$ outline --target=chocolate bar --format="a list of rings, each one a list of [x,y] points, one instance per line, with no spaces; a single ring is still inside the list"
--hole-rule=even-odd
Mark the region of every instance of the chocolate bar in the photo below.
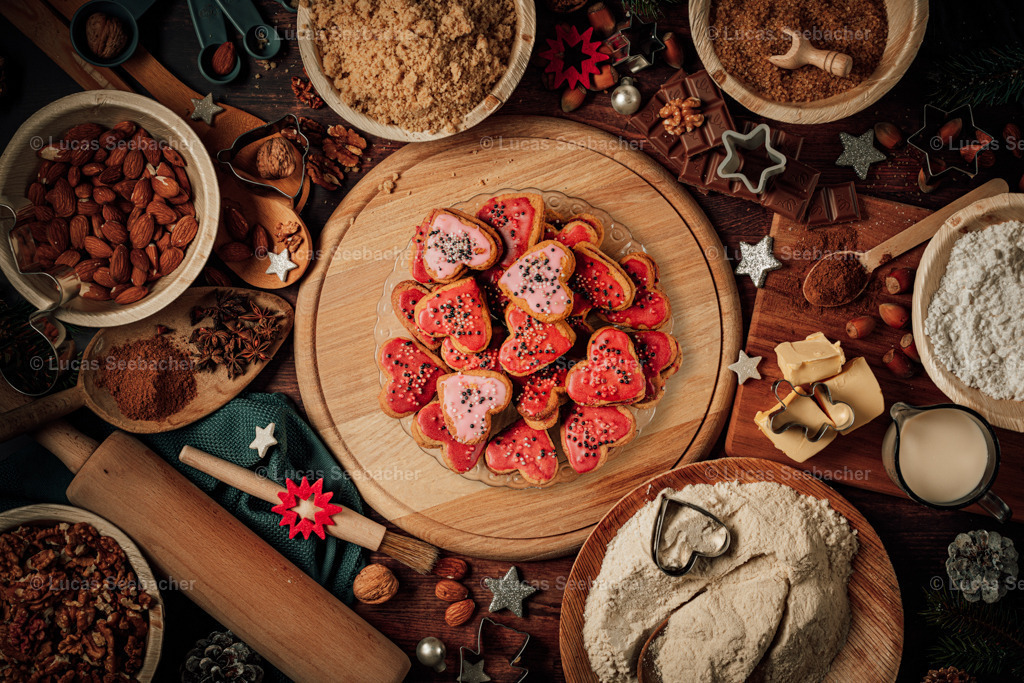
[[[687,75],[680,71],[663,84],[645,108],[629,120],[629,125],[644,136],[658,152],[670,160],[670,168],[678,172],[684,159],[717,147],[722,144],[722,135],[725,131],[734,129],[734,123],[721,92],[706,70]],[[668,133],[659,112],[666,103],[674,99],[685,99],[690,96],[700,98],[704,124],[678,136]]]
[[[854,182],[850,182],[820,186],[815,192],[811,199],[807,212],[806,221],[809,228],[859,220],[861,215]]]

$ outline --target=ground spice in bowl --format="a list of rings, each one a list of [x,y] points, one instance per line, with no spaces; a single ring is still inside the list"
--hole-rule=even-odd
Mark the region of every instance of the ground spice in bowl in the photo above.
[[[865,287],[870,275],[854,254],[837,253],[825,256],[809,271],[804,283],[804,293],[810,303],[821,306],[836,306],[847,302],[856,297]]]
[[[888,19],[884,0],[847,0],[843,2],[808,2],[804,0],[714,0],[711,5],[709,19],[713,48],[726,71],[767,98],[780,102],[806,102],[828,98],[853,88],[869,77],[879,65],[887,43]],[[768,56],[786,54],[792,42],[781,30],[788,28],[806,36],[814,47],[844,53],[853,58],[853,68],[848,77],[839,77],[809,65],[791,71],[769,63]]]
[[[194,371],[190,357],[165,337],[159,336],[133,341],[110,349],[96,377],[96,385],[106,389],[113,397],[121,413],[127,418],[134,420],[157,421],[179,412],[196,396],[196,383]]]

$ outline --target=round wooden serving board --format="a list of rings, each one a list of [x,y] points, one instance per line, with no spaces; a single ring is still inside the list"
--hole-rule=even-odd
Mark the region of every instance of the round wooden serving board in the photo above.
[[[734,392],[734,377],[727,367],[738,355],[742,325],[735,281],[718,237],[697,204],[663,168],[619,138],[582,124],[541,117],[495,117],[469,132],[441,140],[408,145],[374,168],[345,198],[322,231],[321,258],[302,284],[296,310],[296,362],[300,389],[309,418],[357,484],[368,505],[406,531],[455,553],[517,561],[565,555],[578,547],[607,509],[637,484],[660,472],[704,457],[723,429]],[[682,370],[669,381],[666,395],[643,434],[598,471],[546,489],[515,490],[491,487],[451,472],[423,453],[396,421],[380,411],[377,398],[380,389],[373,332],[383,285],[409,244],[414,228],[432,208],[449,206],[485,192],[510,187],[556,190],[601,208],[625,224],[658,263],[677,318],[673,331],[683,350]],[[379,184],[396,173],[400,176],[393,195],[378,191]]]
[[[809,474],[776,462],[753,458],[728,458],[692,464],[661,475],[638,487],[616,505],[599,523],[580,551],[570,573],[561,608],[559,642],[563,669],[568,683],[598,683],[583,645],[584,609],[590,586],[599,574],[608,544],[627,520],[665,488],[679,489],[692,484],[713,484],[732,481],[747,483],[770,481],[786,485],[805,495],[828,500],[832,508],[844,516],[857,533],[860,546],[853,563],[853,573],[849,582],[849,597],[852,615],[849,634],[845,645],[833,661],[826,682],[869,681],[876,683],[896,680],[903,648],[903,614],[899,584],[887,553],[876,532],[856,508],[834,490]]]

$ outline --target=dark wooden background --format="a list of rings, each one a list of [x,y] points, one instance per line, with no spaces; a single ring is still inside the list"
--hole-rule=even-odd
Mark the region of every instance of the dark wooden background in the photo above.
[[[808,138],[801,158],[822,171],[822,183],[854,179],[853,171],[833,166],[841,150],[838,132],[861,133],[881,119],[898,124],[907,135],[920,125],[922,108],[932,95],[925,76],[932,61],[952,51],[973,49],[1022,35],[1023,17],[1015,3],[964,3],[948,0],[932,2],[932,19],[925,44],[910,72],[892,92],[862,113],[831,124],[810,127],[772,124]],[[933,511],[905,500],[835,485],[876,527],[890,554],[903,592],[906,637],[900,681],[918,681],[930,667],[927,650],[937,637],[919,618],[925,587],[944,580],[946,547],[960,531],[998,526],[993,520],[968,514]],[[269,72],[244,58],[241,77],[229,87],[211,87],[196,69],[197,45],[184,0],[157,3],[142,22],[144,44],[179,77],[195,89],[269,120],[293,111],[330,123],[339,120],[329,109],[311,112],[295,102],[287,82],[303,70],[294,39],[294,17],[269,0],[256,2],[289,40]],[[452,681],[457,674],[459,645],[475,646],[476,626],[488,603],[489,592],[481,585],[482,577],[505,574],[508,563],[469,559],[473,571],[468,581],[479,608],[471,623],[454,629],[443,624],[443,604],[433,596],[434,578],[420,577],[384,557],[401,581],[401,593],[387,605],[357,607],[357,611],[412,655],[416,643],[428,634],[442,638],[449,649],[447,673],[437,675],[415,662],[409,681]],[[9,94],[0,104],[0,143],[6,144],[22,121],[45,104],[80,89],[35,46],[0,17],[0,53],[7,57]],[[503,612],[493,618],[532,635],[526,659],[533,680],[563,681],[558,649],[558,624],[561,594],[574,558],[520,564],[521,576],[543,589],[529,600],[525,619]],[[1015,189],[1024,169],[1024,164],[1003,152],[997,165],[974,180],[948,183],[937,192],[925,196],[917,188],[918,156],[902,148],[887,162],[873,167],[867,181],[857,182],[859,192],[934,208],[945,204],[986,179],[1002,175]],[[626,137],[625,118],[611,110],[608,93],[591,93],[583,107],[568,115],[561,113],[558,93],[544,89],[537,66],[532,65],[503,112],[568,117]],[[715,195],[697,197],[734,259],[741,241],[755,242],[768,232],[771,214],[752,204]],[[159,680],[176,680],[177,668],[193,640],[217,625],[180,595],[168,595],[168,629]],[[284,392],[302,407],[288,346],[252,386],[257,390]],[[316,188],[304,218],[316,235],[344,194]],[[1008,121],[1024,122],[1020,105],[978,108],[975,115],[979,126],[997,136]],[[688,34],[686,5],[667,6],[660,27]],[[672,71],[660,65],[637,75],[645,100]],[[738,281],[745,321],[749,323],[755,290],[746,276]],[[397,143],[373,139],[368,157],[377,162],[398,147]],[[552,32],[552,17],[539,13],[540,41]],[[1016,524],[1000,529],[1019,542],[1024,538]],[[687,40],[687,67],[699,68],[692,47]],[[346,181],[346,189],[360,179],[356,173]],[[294,300],[297,286],[283,291]],[[751,116],[734,104],[735,115]],[[317,656],[297,649],[296,656]]]

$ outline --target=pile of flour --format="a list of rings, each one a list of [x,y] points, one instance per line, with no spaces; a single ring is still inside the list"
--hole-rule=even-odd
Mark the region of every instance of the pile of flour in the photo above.
[[[847,585],[858,543],[847,521],[824,501],[801,495],[793,489],[776,483],[693,485],[676,492],[667,488],[626,522],[609,545],[602,567],[586,601],[583,637],[592,667],[602,683],[636,682],[638,656],[648,637],[662,621],[674,615],[654,645],[657,665],[665,681],[819,681],[827,672],[832,660],[846,640],[850,618]],[[663,495],[703,507],[727,525],[733,537],[729,551],[717,558],[699,558],[691,573],[674,579],[659,571],[650,557],[651,535]]]
[[[1010,221],[961,236],[951,251],[946,271],[928,307],[925,330],[935,350],[936,359],[963,382],[996,399],[1024,400],[1024,316],[1024,222]]]

